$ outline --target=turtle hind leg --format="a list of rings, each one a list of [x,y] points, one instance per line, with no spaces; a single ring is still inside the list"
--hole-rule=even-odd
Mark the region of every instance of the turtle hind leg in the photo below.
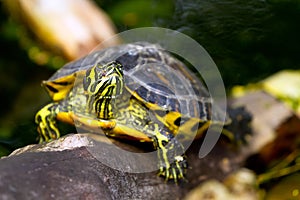
[[[35,122],[38,126],[37,128],[39,135],[39,143],[46,141],[46,142],[60,137],[60,133],[57,126],[56,120],[56,116],[58,112],[59,108],[59,104],[57,103],[50,103],[42,108],[42,109],[38,111],[35,117]]]

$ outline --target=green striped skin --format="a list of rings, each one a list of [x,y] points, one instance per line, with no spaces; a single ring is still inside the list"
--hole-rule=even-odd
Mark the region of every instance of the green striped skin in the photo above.
[[[124,84],[122,68],[122,65],[116,62],[112,62],[105,65],[100,65],[98,64],[91,68],[92,69],[87,70],[86,75],[84,79],[83,86],[84,84],[84,89],[87,93],[87,101],[89,112],[96,112],[98,119],[112,119],[114,116],[112,109],[115,104],[115,100],[117,96],[121,95],[123,90]]]

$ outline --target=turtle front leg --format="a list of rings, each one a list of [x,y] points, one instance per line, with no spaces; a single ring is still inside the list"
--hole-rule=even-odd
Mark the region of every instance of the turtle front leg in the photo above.
[[[173,179],[176,184],[178,179],[184,179],[185,173],[186,173],[187,165],[186,157],[184,153],[184,149],[181,143],[174,137],[169,137],[173,135],[165,131],[161,131],[160,133],[155,135],[153,140],[154,142],[154,146],[157,151],[159,160],[159,171],[158,175],[163,176],[165,177],[166,181],[170,179]]]
[[[57,103],[50,103],[37,112],[36,116],[35,117],[35,122],[38,126],[37,129],[39,133],[39,143],[43,143],[41,142],[52,140],[60,137],[60,134],[57,125],[56,120],[56,116],[58,112],[59,104]]]

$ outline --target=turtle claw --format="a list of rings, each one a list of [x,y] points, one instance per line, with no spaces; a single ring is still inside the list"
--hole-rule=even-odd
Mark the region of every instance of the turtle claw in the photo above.
[[[186,171],[187,167],[187,162],[185,158],[185,156],[176,156],[174,162],[171,163],[167,162],[163,164],[161,163],[160,169],[158,175],[161,176],[165,177],[165,181],[172,180],[173,180],[176,184],[178,180],[185,180],[185,176],[184,175]]]

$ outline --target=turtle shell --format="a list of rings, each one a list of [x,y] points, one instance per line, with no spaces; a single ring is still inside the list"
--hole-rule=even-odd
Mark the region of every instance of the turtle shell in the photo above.
[[[128,91],[147,106],[159,108],[166,111],[173,111],[178,112],[185,116],[199,118],[205,121],[210,120],[212,116],[211,110],[212,100],[206,88],[199,78],[190,71],[184,64],[158,45],[144,42],[133,43],[117,46],[97,51],[76,61],[67,64],[59,70],[51,77],[43,83],[53,100],[58,101],[64,99],[73,87],[75,80],[78,75],[83,73],[97,63],[104,64],[113,61],[117,61],[123,66],[123,70],[125,81],[125,85]],[[221,119],[218,113],[214,113],[213,119]]]

